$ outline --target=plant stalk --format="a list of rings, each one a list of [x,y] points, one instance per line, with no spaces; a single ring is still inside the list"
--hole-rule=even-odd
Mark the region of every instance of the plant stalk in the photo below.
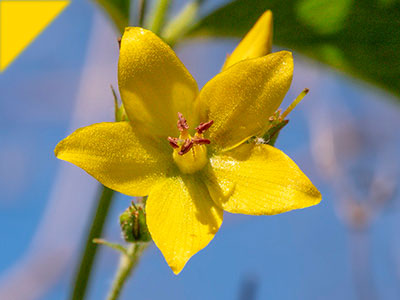
[[[110,291],[107,297],[107,300],[117,300],[121,293],[124,285],[126,281],[129,277],[136,266],[142,253],[148,245],[148,243],[133,243],[128,246],[127,254],[122,253],[120,259],[119,267],[115,276],[115,278]]]
[[[138,11],[139,11],[138,18],[138,25],[139,27],[143,27],[144,25],[144,20],[147,8],[147,0],[139,0]]]
[[[98,202],[94,205],[98,205],[97,206],[92,218],[92,222],[88,230],[88,233],[78,269],[74,281],[73,290],[71,291],[69,299],[74,300],[80,300],[84,299],[90,281],[89,281],[93,265],[97,252],[98,245],[92,242],[94,238],[101,237],[104,225],[111,203],[115,191],[101,185],[100,189]]]

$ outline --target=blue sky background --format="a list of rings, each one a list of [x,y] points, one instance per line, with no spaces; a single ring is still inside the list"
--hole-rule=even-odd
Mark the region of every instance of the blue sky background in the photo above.
[[[135,273],[124,290],[123,299],[237,299],[246,282],[254,286],[256,299],[357,299],[358,291],[351,262],[368,262],[360,267],[370,285],[360,287],[373,299],[400,299],[400,279],[399,196],[396,190],[367,228],[362,231],[349,230],[338,204],[343,196],[335,183],[315,162],[310,147],[315,130],[328,122],[335,131],[335,142],[347,182],[354,187],[358,199],[366,198],[365,182],[375,170],[384,173],[383,178],[398,186],[400,136],[399,132],[400,110],[391,96],[318,65],[295,53],[295,71],[293,85],[284,103],[283,108],[305,87],[312,89],[305,101],[290,115],[290,123],[282,133],[276,146],[293,158],[322,192],[323,200],[319,206],[275,216],[247,216],[226,214],[223,226],[209,246],[192,258],[179,276],[173,274],[154,245],[145,253]],[[47,299],[66,299],[84,226],[97,184],[82,171],[56,159],[53,150],[58,141],[78,127],[101,121],[111,120],[113,105],[108,83],[116,84],[117,42],[111,26],[93,3],[82,0],[75,0],[0,77],[0,273],[0,299]],[[178,48],[178,55],[202,86],[219,71],[225,57],[237,44],[237,40],[199,40],[188,42]],[[88,299],[102,299],[111,283],[118,261],[118,253],[102,247]],[[111,241],[121,241],[117,217],[129,203],[130,198],[120,195],[115,199],[104,236]],[[24,263],[41,254],[45,257],[39,261],[33,274],[26,276],[22,284],[15,275],[30,271]],[[65,199],[54,211],[47,209],[58,197]],[[54,216],[53,226],[42,227],[42,222]],[[353,130],[357,146],[345,139]],[[69,186],[67,182],[76,182],[78,177],[82,184]],[[50,289],[35,289],[49,284]],[[22,292],[29,287],[36,292]],[[88,82],[94,85],[85,91]],[[90,98],[87,103],[77,101]],[[58,267],[59,260],[66,262]]]

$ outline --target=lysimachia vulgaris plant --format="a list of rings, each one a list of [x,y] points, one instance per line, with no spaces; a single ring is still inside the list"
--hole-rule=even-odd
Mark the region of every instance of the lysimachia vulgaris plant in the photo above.
[[[219,229],[223,220],[223,211],[254,215],[273,215],[318,204],[321,199],[320,193],[294,162],[280,150],[272,146],[279,132],[287,122],[286,115],[305,96],[305,91],[282,115],[278,109],[291,84],[293,69],[292,53],[285,51],[271,53],[272,35],[272,15],[269,11],[264,14],[227,59],[221,72],[213,78],[199,91],[197,83],[170,47],[151,31],[137,27],[126,28],[121,41],[118,71],[119,90],[126,116],[122,122],[99,123],[79,129],[58,144],[54,152],[58,158],[72,163],[83,169],[107,187],[130,196],[148,196],[144,208],[130,208],[124,213],[122,226],[130,232],[123,234],[131,242],[141,236],[147,241],[151,238],[160,250],[174,273],[178,274],[193,255],[208,245]],[[140,231],[140,223],[149,233]]]

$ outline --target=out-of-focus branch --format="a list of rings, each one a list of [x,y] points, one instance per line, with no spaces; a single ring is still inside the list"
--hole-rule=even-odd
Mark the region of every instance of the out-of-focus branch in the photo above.
[[[339,216],[353,229],[365,229],[380,214],[382,210],[394,197],[396,190],[396,183],[398,179],[399,169],[398,162],[395,156],[389,161],[388,154],[380,149],[376,149],[377,161],[369,174],[362,174],[363,170],[356,170],[356,173],[352,172],[347,165],[349,161],[354,161],[363,157],[362,151],[366,152],[375,150],[363,144],[362,139],[357,135],[363,130],[362,123],[358,126],[356,120],[348,120],[342,124],[342,128],[336,124],[334,126],[327,113],[319,112],[314,112],[309,115],[311,135],[311,145],[313,157],[319,171],[326,181],[330,183],[337,197],[335,198]],[[367,185],[362,187],[357,186],[355,180],[355,176],[370,175],[371,179]],[[345,152],[346,149],[353,149],[352,151],[357,153],[347,154],[343,154],[339,158],[338,151]],[[363,193],[358,192],[363,188]]]
[[[315,107],[308,117],[310,121],[311,143],[313,157],[321,174],[333,189],[335,204],[338,216],[350,230],[349,234],[350,252],[356,289],[359,299],[378,299],[370,265],[370,240],[369,227],[394,197],[398,175],[399,165],[394,156],[391,161],[382,150],[383,145],[375,143],[382,148],[372,149],[365,144],[369,132],[365,132],[361,120],[349,119],[337,124],[330,120],[330,114],[326,111],[316,111]],[[374,155],[379,157],[369,173],[364,170],[352,170],[352,164],[356,165],[358,160],[368,157],[368,152],[375,151]],[[362,175],[370,175],[371,180],[362,186],[357,183],[356,179],[360,179]],[[361,165],[365,164],[364,160]]]

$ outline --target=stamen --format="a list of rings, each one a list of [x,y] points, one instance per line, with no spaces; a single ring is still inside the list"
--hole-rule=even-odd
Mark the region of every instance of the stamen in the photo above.
[[[190,139],[186,139],[184,144],[182,145],[181,149],[178,153],[179,155],[183,155],[187,153],[193,146],[194,144],[192,140]]]
[[[282,120],[284,120],[291,111],[296,107],[309,91],[309,89],[307,88],[303,90],[299,95],[290,105],[281,116]]]
[[[210,140],[208,139],[194,137],[192,140],[194,144],[201,145],[206,144],[210,144]]]
[[[179,130],[180,131],[182,132],[188,129],[189,127],[186,120],[180,112],[178,112],[178,119],[177,126]]]
[[[208,161],[207,150],[206,144],[210,144],[210,140],[203,137],[203,132],[210,128],[213,123],[213,121],[202,123],[196,128],[196,132],[193,137],[188,131],[189,127],[186,120],[181,113],[178,112],[178,119],[177,126],[180,132],[179,138],[169,137],[167,138],[170,144],[174,149],[172,153],[172,156],[180,171],[186,174],[191,174],[200,170],[206,166]]]
[[[179,148],[178,142],[178,138],[176,138],[168,137],[169,144],[174,148]]]
[[[200,123],[200,124],[197,128],[196,126],[196,130],[198,134],[201,134],[207,130],[212,126],[214,121],[212,120],[209,121],[204,123]]]

